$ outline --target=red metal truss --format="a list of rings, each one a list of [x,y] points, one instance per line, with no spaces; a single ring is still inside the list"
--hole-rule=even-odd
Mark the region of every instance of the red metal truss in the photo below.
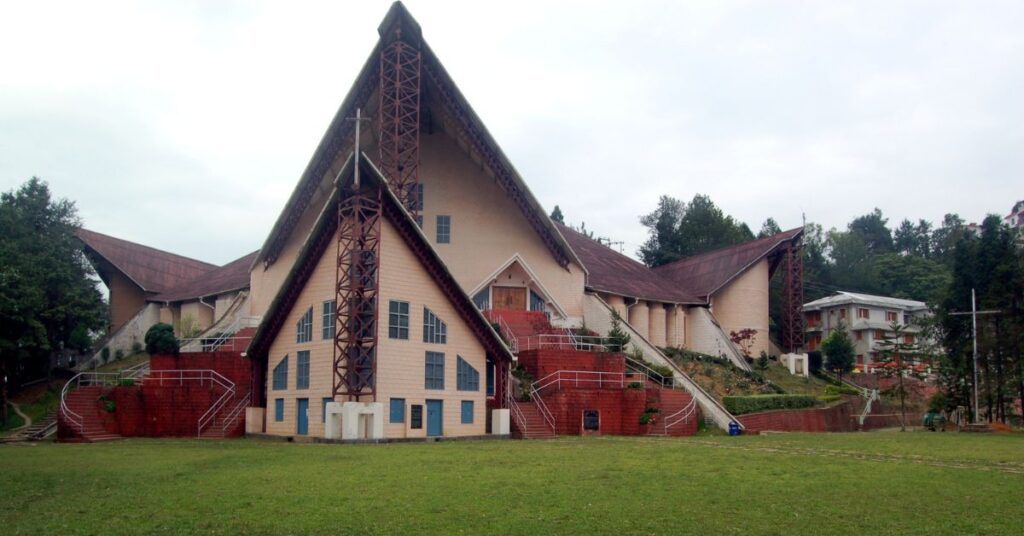
[[[401,26],[393,29],[392,41],[382,46],[380,57],[379,125],[380,129],[380,168],[391,188],[402,204],[418,220],[420,209],[415,189],[419,181],[419,149],[420,145],[421,55],[419,44],[403,41]]]
[[[338,237],[336,281],[333,397],[341,396],[358,402],[361,397],[375,397],[379,270],[380,262],[381,188],[357,188],[348,195],[342,195],[338,208]]]
[[[796,352],[804,345],[804,332],[802,308],[803,304],[803,254],[801,245],[794,240],[786,246],[783,253],[785,262],[783,308],[783,347],[788,352]]]

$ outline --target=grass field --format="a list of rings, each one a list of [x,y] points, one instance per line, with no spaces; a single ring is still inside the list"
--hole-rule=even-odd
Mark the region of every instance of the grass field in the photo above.
[[[295,444],[267,441],[130,440],[92,445],[45,444],[0,447],[0,524],[6,534],[35,533],[213,532],[224,533],[551,533],[814,533],[1019,534],[1024,528],[1024,435],[976,435],[945,433],[860,433],[747,437],[647,438],[566,438],[549,441],[496,441],[374,445]]]

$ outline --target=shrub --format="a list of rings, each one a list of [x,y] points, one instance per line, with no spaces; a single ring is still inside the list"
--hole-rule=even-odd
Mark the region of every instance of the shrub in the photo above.
[[[929,401],[929,411],[938,413],[949,408],[949,400],[946,394],[941,392],[938,392],[933,395]]]
[[[844,384],[838,385],[825,385],[825,395],[839,395],[843,394],[850,395],[858,395],[861,393],[859,391],[849,386]]]
[[[635,381],[628,384],[626,388],[633,389],[643,389],[643,384],[639,381]]]
[[[809,363],[808,366],[810,374],[817,374],[821,369],[823,365],[823,360],[822,355],[820,351],[812,351],[808,353],[808,359]]]
[[[110,357],[110,348],[108,347],[103,347],[100,353],[100,363],[104,363],[108,361]]]
[[[142,352],[143,348],[142,344],[138,341],[134,341],[131,346],[132,354],[137,354],[141,352]]]
[[[657,408],[653,407],[649,407],[640,415],[639,420],[640,425],[646,425],[650,423],[655,420],[655,415],[661,411]]]
[[[145,336],[145,342],[146,350],[150,355],[163,354],[177,355],[179,351],[179,345],[178,341],[174,335],[172,326],[165,323],[157,323],[148,330]]]
[[[121,349],[117,349],[115,352],[114,356],[115,360],[120,360],[124,358],[124,351]]]
[[[829,403],[837,401],[841,399],[841,395],[837,394],[827,394],[816,397],[818,400],[825,403]]]
[[[816,401],[814,397],[809,395],[793,395],[777,394],[775,395],[731,396],[722,397],[722,401],[727,410],[734,415],[739,415],[756,412],[784,409],[796,409],[813,407]]]
[[[118,384],[119,386],[130,387],[135,385],[135,383],[134,379],[130,378],[123,378],[119,380]]]
[[[109,413],[112,413],[116,411],[116,403],[105,395],[102,395],[99,400],[102,402],[104,410]]]
[[[769,359],[767,353],[764,351],[762,351],[756,361],[756,368],[760,371],[766,371],[769,366]]]

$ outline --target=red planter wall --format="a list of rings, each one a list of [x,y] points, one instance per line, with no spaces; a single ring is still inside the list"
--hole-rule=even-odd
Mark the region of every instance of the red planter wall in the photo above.
[[[737,418],[744,427],[747,434],[756,434],[763,431],[798,432],[844,432],[856,430],[850,403],[842,403],[828,408],[816,408],[797,410],[786,410],[763,412],[739,416]]]
[[[591,352],[571,350],[560,350],[545,349],[525,351],[521,352],[518,357],[518,361],[537,381],[559,370],[568,371],[583,371],[621,373],[625,372],[625,361],[623,355],[619,353]]]

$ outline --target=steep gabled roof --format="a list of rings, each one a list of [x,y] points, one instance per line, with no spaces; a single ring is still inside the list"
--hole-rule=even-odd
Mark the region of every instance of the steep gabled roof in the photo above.
[[[329,189],[334,177],[327,174],[338,155],[352,151],[354,122],[346,119],[354,116],[357,108],[365,106],[379,84],[379,54],[383,44],[383,38],[397,25],[401,25],[404,35],[421,42],[421,84],[431,83],[430,92],[449,108],[461,141],[480,155],[481,163],[493,173],[499,185],[519,207],[527,220],[558,262],[565,268],[571,260],[581,264],[565,240],[559,233],[521,177],[493,138],[426,42],[422,41],[420,27],[401,2],[394,2],[377,31],[381,36],[334,117],[293,192],[274,225],[256,260],[273,263],[319,189]]]
[[[704,301],[686,291],[682,285],[660,275],[643,264],[604,245],[564,225],[557,224],[559,229],[583,263],[587,271],[587,286],[594,290],[630,297],[674,303],[693,304],[703,304]]]
[[[364,155],[359,160],[360,177],[364,188],[381,188],[382,216],[392,225],[462,318],[487,351],[497,359],[512,361],[513,357],[504,343],[452,275],[411,216],[396,198],[378,169]],[[338,223],[336,208],[343,190],[349,189],[355,167],[354,158],[350,156],[339,175],[345,178],[334,189],[301,249],[295,262],[271,304],[249,346],[248,353],[259,359],[265,358],[271,343],[280,330],[317,264],[333,241]]]
[[[763,258],[773,253],[786,244],[798,240],[803,234],[803,227],[744,243],[708,252],[654,268],[655,272],[686,287],[693,294],[706,299]]]
[[[84,229],[80,229],[75,233],[85,247],[87,254],[96,256],[108,263],[131,280],[145,292],[158,293],[190,281],[217,268],[215,265]]]
[[[212,270],[193,280],[176,286],[148,299],[154,302],[176,302],[196,299],[247,288],[250,286],[250,267],[259,251],[255,251],[220,267]]]

